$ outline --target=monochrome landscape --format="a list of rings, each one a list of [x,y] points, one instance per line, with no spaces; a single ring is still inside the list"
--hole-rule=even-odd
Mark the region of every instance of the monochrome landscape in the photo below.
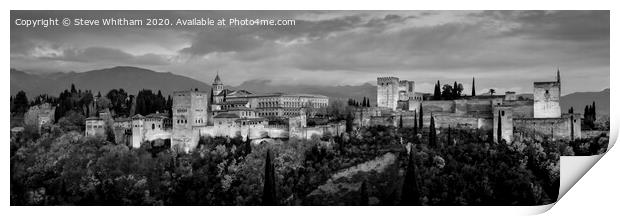
[[[11,29],[10,107],[11,111],[11,205],[435,205],[547,205],[558,200],[561,156],[586,156],[606,153],[609,140],[609,11],[58,11],[11,11],[11,19],[44,19],[48,17],[90,18],[107,17],[186,19],[198,17],[223,17],[295,20],[294,25],[218,27],[163,26],[26,28],[13,23]]]

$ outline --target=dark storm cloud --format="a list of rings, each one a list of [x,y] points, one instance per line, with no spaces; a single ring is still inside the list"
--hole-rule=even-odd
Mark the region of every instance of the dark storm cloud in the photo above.
[[[125,17],[132,18],[161,17],[173,20],[205,17],[214,18],[246,18],[295,19],[296,26],[226,27],[188,27],[170,26],[158,27],[26,29],[11,25],[11,66],[25,70],[43,68],[47,71],[77,71],[122,65],[134,65],[186,75],[207,82],[212,82],[214,70],[226,71],[223,76],[244,78],[229,80],[233,85],[249,79],[267,79],[277,81],[306,83],[312,80],[321,84],[358,84],[374,80],[377,75],[401,75],[424,83],[436,79],[477,76],[480,80],[482,89],[499,86],[483,86],[485,82],[514,89],[529,89],[532,79],[540,79],[541,72],[564,67],[563,78],[580,77],[584,71],[593,74],[591,83],[609,83],[609,11],[50,11],[11,11],[11,17],[33,18],[56,17]],[[506,82],[504,78],[517,73],[522,81]],[[567,91],[593,86],[567,85]]]
[[[593,12],[535,12],[511,12],[507,14],[484,14],[487,18],[492,15],[496,19],[471,22],[456,21],[443,24],[405,28],[400,30],[373,34],[355,34],[334,38],[330,41],[321,41],[304,47],[294,60],[298,68],[306,70],[352,70],[371,73],[388,68],[392,70],[437,70],[441,71],[465,69],[475,69],[483,73],[495,73],[499,71],[521,68],[552,66],[586,67],[603,64],[609,66],[609,15],[606,11]],[[498,24],[490,25],[498,20],[510,23],[502,23],[507,29],[498,28]],[[321,54],[323,50],[330,50],[329,53]]]
[[[485,11],[472,16],[484,17],[516,24],[514,28],[505,32],[505,36],[526,36],[543,39],[583,41],[586,40],[608,40],[610,35],[610,22],[609,11]]]
[[[329,41],[318,41],[301,49],[295,61],[300,69],[309,70],[352,70],[370,72],[374,72],[388,68],[395,70],[426,69],[446,69],[493,66],[507,66],[505,62],[492,57],[486,58],[479,58],[483,50],[495,42],[479,43],[488,39],[491,35],[483,25],[462,23],[447,23],[439,25],[414,27],[377,34],[360,34],[354,33],[342,35]],[[324,50],[332,50],[327,53],[323,53]],[[363,58],[367,61],[358,61]]]

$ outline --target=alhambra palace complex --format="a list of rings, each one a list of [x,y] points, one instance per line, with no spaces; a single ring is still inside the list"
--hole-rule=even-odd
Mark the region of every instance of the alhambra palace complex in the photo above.
[[[466,96],[456,100],[425,100],[425,95],[415,91],[415,83],[411,81],[401,80],[395,77],[381,77],[377,79],[377,107],[371,107],[356,113],[356,120],[361,126],[382,125],[396,125],[402,117],[404,126],[413,125],[414,117],[421,110],[425,113],[423,121],[427,127],[430,122],[430,112],[435,119],[435,123],[439,128],[456,127],[501,131],[501,138],[509,142],[513,141],[515,136],[538,134],[558,138],[573,139],[581,137],[581,114],[575,113],[562,113],[560,104],[561,86],[560,72],[558,69],[556,80],[545,82],[533,82],[533,99],[517,97],[516,92],[507,92],[503,95]],[[496,142],[498,138],[498,133],[493,133]]]
[[[200,137],[234,137],[239,136],[245,139],[259,140],[264,138],[283,139],[295,137],[304,139],[327,134],[337,135],[346,132],[345,121],[321,124],[310,127],[306,123],[306,118],[315,114],[317,109],[326,108],[329,103],[328,97],[320,95],[275,93],[269,94],[256,94],[243,90],[226,90],[218,74],[210,92],[195,89],[173,92],[172,119],[167,114],[155,113],[144,116],[138,114],[130,118],[112,118],[108,112],[100,112],[98,117],[86,118],[85,136],[104,136],[107,130],[113,130],[117,143],[126,143],[138,149],[143,142],[161,139],[170,139],[171,147],[178,151],[191,151],[197,147]],[[581,138],[581,115],[576,113],[561,113],[560,101],[561,87],[560,73],[558,69],[556,81],[533,83],[533,99],[518,97],[515,92],[507,92],[503,95],[490,95],[466,96],[453,100],[430,100],[429,94],[416,92],[414,81],[401,80],[395,77],[377,77],[377,95],[376,106],[356,108],[354,112],[353,128],[357,128],[376,125],[397,126],[401,121],[404,127],[413,125],[421,110],[424,114],[423,121],[425,126],[429,126],[431,114],[435,120],[436,128],[468,128],[494,131],[494,139],[497,140],[501,130],[501,139],[511,142],[517,136],[536,134],[566,139]],[[53,107],[35,107],[37,112],[36,120],[39,126],[53,122]]]

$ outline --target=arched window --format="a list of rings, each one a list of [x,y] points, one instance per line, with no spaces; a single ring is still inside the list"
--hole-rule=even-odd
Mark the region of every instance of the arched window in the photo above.
[[[154,131],[155,127],[155,124],[152,124],[152,128]]]

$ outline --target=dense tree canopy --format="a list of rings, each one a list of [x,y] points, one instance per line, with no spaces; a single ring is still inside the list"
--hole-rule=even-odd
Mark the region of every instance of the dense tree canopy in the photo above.
[[[557,196],[559,177],[559,157],[558,144],[547,140],[520,140],[512,144],[488,142],[488,132],[462,129],[437,130],[437,145],[428,145],[429,129],[414,134],[411,128],[378,127],[366,128],[339,136],[301,140],[294,139],[254,145],[239,138],[205,137],[200,140],[198,149],[189,154],[177,153],[169,147],[146,143],[139,149],[132,149],[124,145],[116,145],[102,137],[88,138],[82,136],[83,132],[60,129],[54,129],[38,138],[15,136],[11,138],[11,203],[15,205],[260,205],[264,203],[265,172],[267,149],[272,151],[271,162],[273,166],[267,173],[273,173],[276,203],[280,205],[357,205],[366,199],[370,205],[402,205],[404,196],[411,200],[418,200],[420,205],[530,205],[551,203]],[[316,193],[335,173],[379,157],[387,152],[397,155],[397,160],[381,172],[360,172],[338,182],[356,185],[353,193],[339,191],[329,194]],[[451,137],[455,144],[446,144],[447,136]],[[407,178],[417,180],[416,184],[409,184]],[[404,194],[408,191],[419,195]],[[363,183],[365,192],[361,193]]]
[[[28,109],[29,102],[25,92],[23,91],[19,91],[16,95],[14,99],[12,99],[12,106],[13,104],[11,111],[12,113],[16,113],[21,114],[25,113]]]

